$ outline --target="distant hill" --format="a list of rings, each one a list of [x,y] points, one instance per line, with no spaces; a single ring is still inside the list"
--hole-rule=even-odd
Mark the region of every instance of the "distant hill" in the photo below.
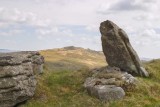
[[[140,58],[142,62],[147,62],[153,60],[152,58]]]
[[[46,65],[47,63],[49,67],[50,65],[52,69],[65,69],[66,71],[66,68],[70,70],[74,69],[75,70],[76,70],[82,67],[83,65],[83,67],[87,67],[91,68],[96,67],[107,65],[106,60],[105,62],[105,58],[102,52],[100,52],[88,49],[80,48],[81,47],[68,46],[70,47],[58,48],[56,49],[42,50],[41,53],[45,58],[46,62],[47,60]]]
[[[0,49],[0,53],[5,53],[14,52],[18,52],[18,50],[14,50],[4,49]]]
[[[13,51],[6,49],[0,49],[1,54],[2,53],[6,52],[4,53],[9,52],[13,52]]]

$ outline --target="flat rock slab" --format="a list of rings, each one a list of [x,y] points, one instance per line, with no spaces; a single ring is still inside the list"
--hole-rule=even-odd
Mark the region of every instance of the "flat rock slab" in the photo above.
[[[44,59],[43,56],[41,56],[39,52],[35,51],[22,51],[20,52],[3,53],[0,53],[0,66],[16,65],[20,65],[22,63],[27,62],[31,62],[36,64],[40,64],[44,63]]]
[[[96,86],[87,87],[87,90],[90,95],[94,96],[103,101],[113,101],[123,99],[124,95],[125,97],[125,92],[124,91],[121,87],[117,87],[114,85],[94,85]]]

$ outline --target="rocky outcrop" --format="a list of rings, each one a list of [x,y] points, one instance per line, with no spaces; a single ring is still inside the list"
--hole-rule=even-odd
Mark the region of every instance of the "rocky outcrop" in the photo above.
[[[137,54],[130,44],[129,39],[127,35],[124,31],[111,21],[107,20],[108,21],[105,21],[100,24],[100,28],[102,44],[103,52],[106,58],[106,60],[108,64],[108,66],[97,69],[92,70],[91,73],[90,77],[88,77],[84,83],[84,87],[86,88],[88,93],[92,96],[94,96],[101,100],[106,101],[112,101],[121,99],[125,96],[125,92],[131,91],[135,91],[138,82],[136,78],[131,75],[131,74],[141,76],[148,77],[148,72],[143,68],[139,58]]]
[[[127,35],[124,30],[123,30],[117,26],[117,25],[112,22],[108,20],[103,22],[100,25],[100,31],[102,36],[101,36],[103,51],[107,61],[108,65],[114,67],[112,66],[118,67],[122,70],[124,70],[132,74],[134,74],[140,76],[148,77],[148,75],[147,71],[143,68],[139,58],[136,52],[132,47],[129,41],[129,39]]]
[[[91,76],[87,78],[84,84],[84,87],[87,89],[88,93],[92,96],[94,96],[103,101],[112,101],[122,99],[125,95],[125,91],[133,91],[135,89],[137,82],[136,78],[135,78],[131,75],[126,72],[120,70],[119,68],[115,67],[111,67],[107,66],[102,68],[92,70],[91,75]]]
[[[12,53],[0,53],[0,107],[12,107],[17,104],[26,100],[30,98],[34,95],[34,93],[36,86],[37,81],[36,80],[35,75],[41,73],[42,73],[43,69],[44,58],[37,52],[16,52]]]

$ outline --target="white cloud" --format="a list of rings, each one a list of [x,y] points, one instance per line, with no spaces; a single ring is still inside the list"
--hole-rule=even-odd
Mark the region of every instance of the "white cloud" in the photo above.
[[[111,14],[114,12],[131,11],[145,11],[145,12],[153,10],[158,9],[158,5],[155,3],[160,3],[156,0],[151,0],[153,1],[149,0],[115,0],[114,2],[110,3],[106,3],[102,4],[98,10],[99,13],[106,14],[110,13]]]
[[[36,30],[36,34],[37,33],[41,35],[51,35],[55,33],[58,33],[59,31],[57,27],[51,27],[53,28],[47,27],[45,28],[41,28]]]
[[[146,47],[147,49],[148,46],[152,46],[158,48],[160,45],[160,34],[155,31],[154,29],[147,29],[142,32],[140,32],[132,36],[133,38],[132,37],[132,42],[136,48],[137,49],[138,48],[142,48]]]
[[[19,34],[23,32],[23,30],[13,29],[5,32],[4,31],[0,31],[0,36],[11,36]]]
[[[24,24],[28,25],[27,24],[31,26],[40,27],[45,27],[49,25],[50,20],[46,19],[48,20],[42,20],[39,18],[38,17],[35,13],[31,12],[20,11],[20,10],[16,8],[12,9],[2,8],[0,10],[0,17],[1,15],[0,20],[1,24],[5,24],[7,25],[8,23],[8,26],[12,24]]]
[[[99,25],[87,25],[86,28],[86,30],[94,32],[99,30]]]

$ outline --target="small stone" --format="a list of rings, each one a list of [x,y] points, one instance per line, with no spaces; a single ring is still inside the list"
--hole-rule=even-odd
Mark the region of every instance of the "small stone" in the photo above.
[[[91,94],[89,95],[94,96],[101,100],[106,101],[113,101],[122,99],[125,95],[125,94],[124,90],[120,87],[117,87],[113,85],[95,85],[97,86],[92,86],[87,88],[87,91]]]

